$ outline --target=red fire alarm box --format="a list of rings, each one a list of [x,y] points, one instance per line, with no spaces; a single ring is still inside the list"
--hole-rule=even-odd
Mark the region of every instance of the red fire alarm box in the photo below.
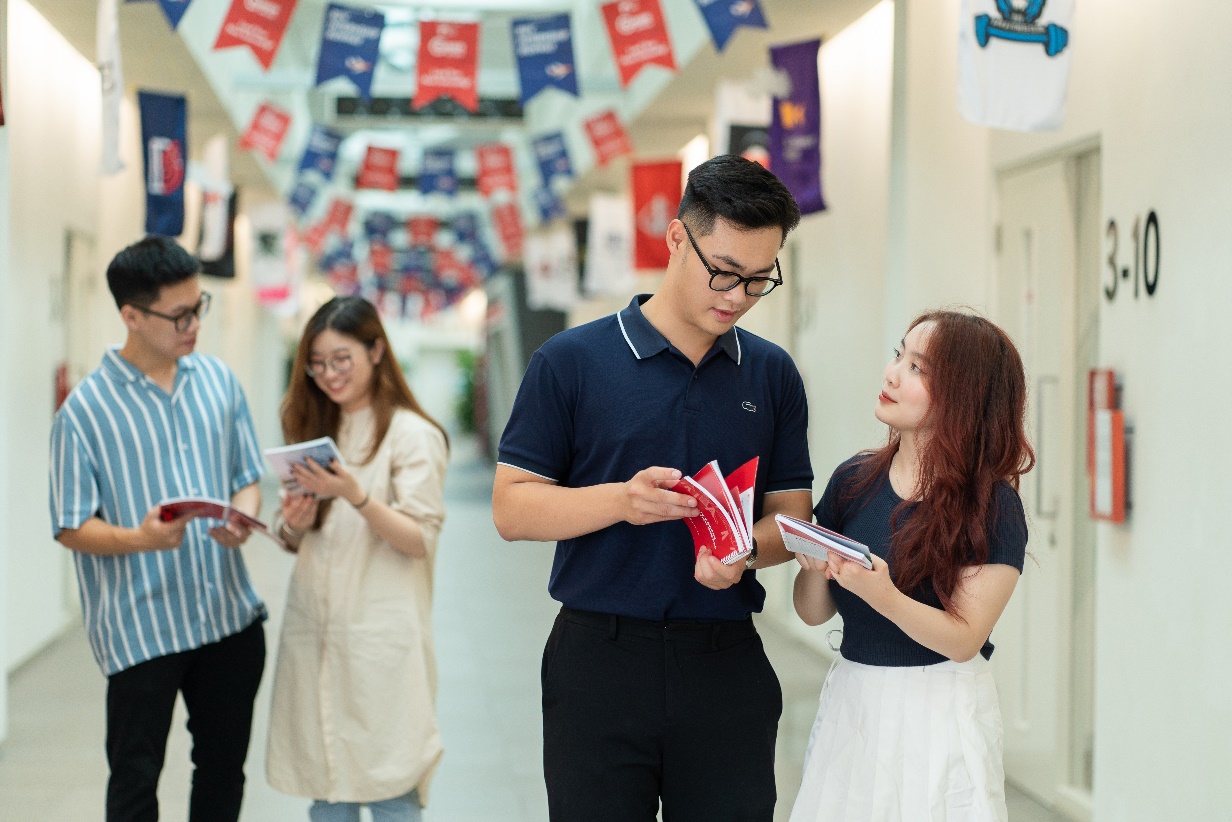
[[[1088,389],[1088,429],[1087,460],[1090,491],[1089,516],[1094,519],[1116,523],[1126,522],[1127,490],[1126,425],[1120,405],[1115,372],[1107,369],[1093,369],[1089,372]]]

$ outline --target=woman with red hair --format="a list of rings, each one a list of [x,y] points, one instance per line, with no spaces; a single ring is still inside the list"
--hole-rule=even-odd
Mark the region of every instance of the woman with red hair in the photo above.
[[[1017,484],[1035,462],[1024,432],[1026,389],[1022,360],[1006,333],[982,317],[954,311],[932,311],[915,318],[885,371],[875,415],[891,429],[885,447],[855,456],[838,467],[814,511],[818,524],[868,545],[873,555],[871,571],[830,551],[828,561],[800,555],[794,591],[795,610],[807,625],[821,625],[837,613],[844,619],[840,652],[823,686],[791,822],[894,820],[938,822],[1006,822],[1000,710],[988,660],[994,648],[988,639],[1022,572],[1028,533]]]

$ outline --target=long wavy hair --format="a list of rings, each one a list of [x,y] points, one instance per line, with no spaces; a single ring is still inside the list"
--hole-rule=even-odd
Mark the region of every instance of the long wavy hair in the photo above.
[[[916,497],[897,506],[891,517],[894,583],[898,589],[908,594],[930,580],[945,610],[954,613],[952,601],[962,567],[986,563],[989,553],[990,508],[995,504],[995,486],[1004,480],[1017,490],[1021,476],[1032,468],[1036,459],[1025,434],[1026,382],[1020,354],[1004,331],[982,316],[951,310],[939,310],[922,313],[911,324],[908,331],[924,323],[933,323],[925,344],[929,365],[926,375],[930,406],[921,422],[917,446],[920,473]],[[900,445],[900,434],[891,428],[887,444],[861,463],[845,496],[854,500],[869,492],[887,476],[891,462]],[[919,503],[910,517],[904,518],[912,504]]]
[[[322,332],[331,330],[358,341],[370,352],[380,343],[384,352],[374,369],[370,401],[374,416],[374,434],[363,463],[371,462],[385,437],[396,409],[406,408],[421,416],[440,430],[448,447],[448,436],[443,427],[423,410],[409,387],[394,355],[376,308],[367,300],[358,296],[338,296],[328,301],[310,318],[301,337],[292,366],[287,393],[281,405],[281,423],[285,442],[294,443],[326,436],[337,438],[341,415],[341,408],[327,396],[306,371],[313,343]],[[320,525],[329,506],[328,499],[319,507],[316,527]]]

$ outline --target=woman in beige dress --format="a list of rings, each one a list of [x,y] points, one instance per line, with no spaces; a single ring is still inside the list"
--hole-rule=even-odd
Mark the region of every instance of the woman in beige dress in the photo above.
[[[430,778],[443,750],[435,716],[436,670],[430,617],[433,563],[443,516],[442,490],[449,446],[443,429],[422,411],[400,371],[375,308],[361,297],[336,297],[312,316],[300,342],[282,410],[282,428],[287,443],[330,435],[336,440],[345,464],[296,466],[293,477],[311,495],[285,494],[278,531],[297,558],[289,589],[274,682],[266,774],[271,785],[282,792],[316,799],[309,812],[311,822],[358,822],[360,807],[367,804],[376,822],[419,821]]]

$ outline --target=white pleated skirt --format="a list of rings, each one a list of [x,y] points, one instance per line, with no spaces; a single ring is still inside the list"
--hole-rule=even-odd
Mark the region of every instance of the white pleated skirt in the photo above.
[[[806,751],[803,778],[789,822],[1007,822],[1002,755],[1003,733],[997,692],[988,661],[978,654],[974,660],[906,668],[863,665],[838,657],[821,691],[819,708]]]

